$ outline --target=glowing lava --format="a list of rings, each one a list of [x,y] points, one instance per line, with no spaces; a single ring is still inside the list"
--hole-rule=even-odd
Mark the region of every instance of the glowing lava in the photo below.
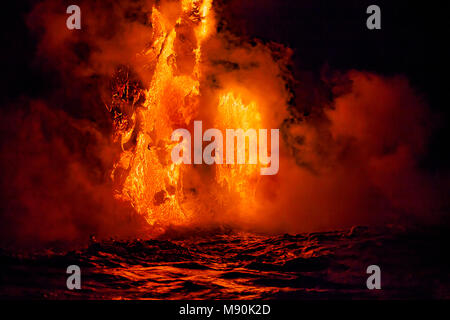
[[[231,202],[234,209],[242,205],[247,208],[253,200],[256,186],[260,177],[260,164],[237,164],[217,166],[211,170],[180,164],[174,164],[170,157],[172,148],[176,145],[171,139],[171,133],[178,128],[192,129],[193,122],[212,114],[206,121],[216,128],[223,130],[227,128],[258,129],[263,127],[262,115],[258,103],[251,97],[242,96],[242,91],[234,85],[225,86],[216,91],[209,88],[202,89],[206,82],[202,74],[207,63],[202,50],[204,43],[216,35],[214,14],[211,9],[212,0],[196,1],[183,0],[177,11],[177,18],[173,18],[173,10],[168,14],[154,6],[151,17],[153,30],[150,48],[142,54],[148,63],[149,72],[153,72],[150,83],[144,92],[145,100],[140,106],[133,107],[126,121],[121,117],[122,125],[116,120],[116,136],[122,147],[122,153],[113,170],[112,177],[117,186],[116,198],[130,202],[137,212],[144,216],[150,225],[184,224],[191,220],[198,211],[205,210],[215,215],[219,210],[221,215],[227,202]],[[201,185],[206,182],[213,185],[200,195]],[[204,112],[203,108],[210,108],[209,114]],[[248,146],[244,149],[236,152],[248,152]],[[209,201],[215,204],[199,203]],[[209,94],[202,94],[205,89]]]

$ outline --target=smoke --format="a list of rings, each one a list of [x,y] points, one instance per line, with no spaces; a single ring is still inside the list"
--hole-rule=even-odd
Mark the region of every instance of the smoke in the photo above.
[[[436,188],[439,183],[420,169],[420,160],[426,152],[427,138],[432,127],[427,105],[402,76],[386,77],[366,72],[350,71],[334,77],[324,76],[325,90],[314,87],[315,83],[295,83],[289,62],[292,51],[281,45],[243,40],[222,30],[204,42],[199,117],[209,127],[213,127],[217,103],[217,92],[229,89],[242,96],[244,104],[254,101],[261,109],[263,128],[281,128],[283,139],[280,144],[280,168],[277,176],[261,177],[255,191],[256,207],[253,211],[221,216],[220,210],[234,211],[234,206],[220,204],[216,194],[224,191],[211,186],[211,168],[193,168],[184,184],[187,189],[197,189],[197,224],[210,223],[211,219],[202,217],[203,212],[215,209],[213,223],[266,232],[294,232],[329,229],[359,224],[374,224],[403,222],[412,219],[432,221],[443,204]],[[65,28],[67,2],[48,0],[35,5],[25,20],[36,44],[33,61],[26,61],[46,82],[35,85],[41,90],[37,96],[21,96],[10,103],[2,125],[1,165],[5,172],[2,178],[1,242],[6,245],[23,245],[86,241],[92,233],[99,237],[135,237],[145,235],[148,230],[145,222],[128,203],[115,200],[110,173],[120,154],[120,146],[112,142],[113,126],[110,114],[105,106],[111,102],[111,79],[120,67],[125,66],[134,72],[138,83],[145,85],[149,84],[155,65],[154,57],[139,54],[151,46],[153,27],[149,24],[153,1],[79,1],[82,13],[82,30],[72,31]],[[174,25],[181,9],[178,1],[159,1],[158,5],[167,25]],[[301,105],[305,90],[317,96],[313,105]],[[180,66],[190,70],[189,57],[178,57]],[[178,42],[179,51],[185,48]]]
[[[259,212],[259,221],[262,228],[266,226],[280,230],[302,231],[346,227],[357,224],[418,223],[438,221],[444,202],[438,191],[443,181],[432,177],[420,168],[420,160],[426,153],[427,139],[432,128],[431,119],[426,102],[411,88],[407,79],[401,76],[386,77],[367,72],[349,71],[333,80],[331,87],[334,97],[329,104],[323,104],[309,117],[286,123],[284,127],[286,146],[285,152],[280,162],[280,174],[272,181],[267,180],[260,185],[261,208]]]
[[[111,186],[105,173],[112,164],[113,155],[117,152],[106,136],[100,133],[90,121],[70,117],[62,111],[51,110],[41,101],[31,101],[28,107],[14,114],[4,115],[6,124],[5,133],[8,139],[1,147],[1,163],[5,170],[2,179],[2,193],[6,209],[2,218],[2,240],[7,245],[38,245],[51,242],[62,245],[74,243],[85,240],[91,234],[101,237],[116,235],[120,237],[135,236],[142,224],[128,205],[114,202],[112,197]]]
[[[38,247],[51,243],[55,245],[79,244],[88,240],[91,235],[102,238],[109,237],[140,237],[146,229],[146,222],[137,215],[129,204],[114,200],[110,174],[121,148],[112,142],[112,126],[111,117],[105,106],[111,99],[111,79],[118,67],[125,65],[136,65],[136,72],[147,66],[139,61],[135,54],[145,49],[152,31],[146,16],[150,13],[152,3],[148,1],[133,1],[125,4],[114,1],[84,1],[78,2],[82,12],[82,29],[76,32],[66,29],[66,9],[70,2],[51,1],[37,2],[23,19],[29,28],[30,43],[34,43],[33,61],[22,61],[35,73],[41,75],[42,83],[32,83],[32,91],[40,91],[36,94],[23,95],[9,101],[2,116],[1,165],[3,169],[2,184],[1,244],[5,246],[17,246]],[[17,57],[28,55],[18,52]]]

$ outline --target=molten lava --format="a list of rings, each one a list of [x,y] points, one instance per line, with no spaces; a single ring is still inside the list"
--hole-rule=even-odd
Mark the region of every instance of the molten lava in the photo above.
[[[212,51],[224,46],[223,40],[217,40],[214,16],[211,6],[212,0],[183,0],[174,20],[172,12],[165,14],[155,6],[151,16],[153,31],[151,46],[140,55],[146,62],[146,72],[152,73],[150,85],[144,84],[142,90],[133,90],[128,82],[128,88],[117,95],[122,96],[125,92],[134,96],[114,109],[119,116],[115,117],[116,141],[121,143],[122,153],[113,170],[112,177],[117,187],[115,198],[130,202],[137,212],[145,217],[149,225],[185,224],[201,211],[208,211],[210,215],[225,214],[225,208],[235,211],[250,210],[259,178],[259,164],[231,164],[216,166],[212,169],[173,163],[170,159],[171,150],[177,144],[170,140],[172,131],[178,128],[192,128],[193,120],[204,120],[222,130],[229,128],[256,129],[263,128],[264,116],[258,103],[245,87],[241,80],[227,81],[215,86],[209,80],[215,76],[210,67],[217,70],[227,64],[223,60],[211,62],[211,57],[205,58],[203,46],[210,39]],[[211,185],[208,191],[199,191],[205,183]],[[238,151],[248,153],[248,145]]]

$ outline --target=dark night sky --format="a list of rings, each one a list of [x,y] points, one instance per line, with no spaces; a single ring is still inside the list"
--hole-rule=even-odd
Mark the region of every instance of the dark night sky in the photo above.
[[[387,75],[400,74],[406,75],[415,89],[429,102],[431,108],[436,114],[439,124],[431,140],[429,157],[423,161],[427,169],[448,168],[450,154],[447,147],[446,138],[449,134],[448,124],[450,115],[447,107],[449,66],[448,61],[449,51],[446,46],[449,36],[448,8],[450,3],[443,1],[406,1],[402,0],[386,1],[348,0],[336,1],[318,0],[248,1],[232,0],[227,2],[232,10],[227,12],[229,21],[235,21],[226,26],[236,33],[245,32],[250,38],[254,37],[268,41],[280,42],[294,49],[294,58],[297,69],[310,72],[318,77],[323,64],[328,64],[332,70],[342,70],[355,69],[375,72]],[[382,15],[382,30],[368,30],[365,25],[367,17],[366,8],[372,4],[380,5]]]

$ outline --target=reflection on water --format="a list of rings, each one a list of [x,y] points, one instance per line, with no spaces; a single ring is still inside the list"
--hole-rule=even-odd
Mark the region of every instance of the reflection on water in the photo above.
[[[437,238],[439,233],[410,233],[396,229],[370,229],[358,227],[350,230],[292,235],[263,236],[245,233],[226,233],[180,237],[176,240],[159,240],[109,241],[94,243],[84,249],[65,253],[25,256],[1,253],[2,283],[0,295],[7,298],[68,299],[277,299],[366,298],[450,298],[448,264],[445,260],[442,249],[445,244]],[[382,290],[369,291],[366,287],[366,267],[372,264],[380,265],[382,274]],[[82,273],[82,290],[66,290],[66,267],[72,264],[80,265]]]

